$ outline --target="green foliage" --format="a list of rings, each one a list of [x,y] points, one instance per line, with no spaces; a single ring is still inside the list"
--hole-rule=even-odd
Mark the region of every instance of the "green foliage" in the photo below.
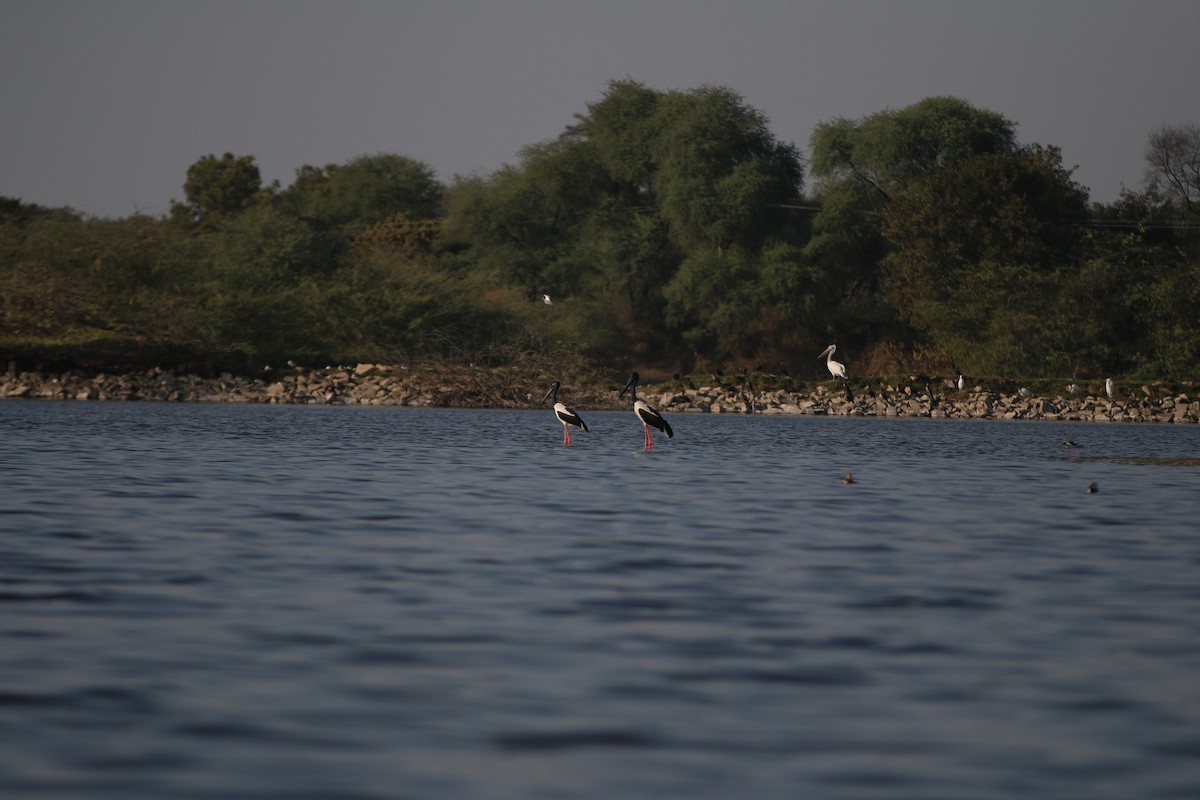
[[[1086,193],[1070,180],[1057,149],[1032,147],[1013,153],[982,155],[946,164],[916,182],[883,210],[883,232],[893,247],[888,262],[892,300],[902,317],[937,343],[953,363],[976,374],[1062,374],[1065,365],[1057,357],[1064,348],[1056,288],[1079,257],[1081,223],[1086,215]]]
[[[240,214],[252,205],[262,188],[260,172],[251,155],[237,157],[227,151],[220,159],[211,154],[205,156],[188,168],[184,189],[186,203],[173,203],[172,216],[178,221],[207,226],[215,225],[223,218]]]
[[[778,227],[782,215],[779,206],[798,197],[803,177],[803,164],[796,147],[777,142],[769,133],[766,118],[746,105],[735,93],[723,87],[705,87],[687,94],[671,93],[657,105],[657,136],[651,148],[655,170],[651,182],[660,211],[678,245],[685,250],[705,248],[719,252],[737,243],[753,246]]]
[[[954,98],[930,98],[904,109],[818,124],[810,142],[816,196],[802,197],[804,160],[795,147],[772,137],[766,117],[723,86],[662,92],[633,81],[616,81],[560,136],[522,148],[516,163],[440,186],[429,167],[410,158],[382,153],[324,167],[302,166],[291,186],[263,188],[252,156],[208,156],[189,167],[184,196],[167,219],[100,220],[0,197],[0,349],[6,357],[107,366],[163,364],[244,370],[291,359],[310,364],[424,358],[495,364],[527,359],[585,373],[587,361],[664,372],[764,364],[814,377],[824,374],[815,354],[832,340],[848,355],[852,376],[908,369],[960,369],[974,375],[1200,378],[1200,240],[1187,199],[1148,152],[1153,178],[1144,190],[1092,208],[1055,148],[1018,144],[1007,118]],[[1178,155],[1180,142],[1151,138],[1151,146]]]
[[[813,174],[821,180],[821,188],[849,179],[863,182],[887,197],[934,170],[975,156],[1011,152],[1016,149],[1014,124],[1001,115],[974,107],[961,99],[950,97],[931,97],[899,111],[888,110],[875,113],[858,122],[841,119],[818,124],[810,140]]]
[[[400,155],[380,154],[355,158],[342,165],[328,165],[322,168],[305,166],[297,170],[295,182],[278,198],[281,208],[292,215],[307,222],[320,231],[338,230],[349,236],[402,212],[417,220],[436,217],[441,193],[432,168],[421,162]]]
[[[803,228],[794,224],[782,206],[798,197],[804,165],[795,147],[777,142],[769,133],[765,118],[728,89],[708,86],[691,92],[656,92],[631,81],[611,83],[605,95],[560,138],[523,149],[519,165],[506,167],[488,178],[470,178],[450,188],[444,245],[470,254],[475,263],[504,277],[532,299],[544,291],[571,304],[576,334],[595,354],[608,358],[672,360],[692,357],[696,343],[711,335],[721,338],[723,351],[743,353],[758,337],[717,335],[715,329],[728,330],[734,319],[752,317],[759,308],[751,293],[739,292],[723,297],[719,306],[701,306],[684,286],[707,289],[726,282],[720,271],[737,262],[736,275],[754,276],[767,239],[797,235]],[[710,267],[718,271],[709,277],[701,274]]]

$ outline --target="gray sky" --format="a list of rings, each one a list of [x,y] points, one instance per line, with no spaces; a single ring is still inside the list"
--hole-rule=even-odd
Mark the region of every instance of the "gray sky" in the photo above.
[[[614,79],[631,78],[659,90],[727,85],[769,118],[774,135],[805,150],[815,124],[838,117],[856,118],[937,95],[953,95],[1013,119],[1021,142],[1056,145],[1096,201],[1116,200],[1121,186],[1141,187],[1147,133],[1162,124],[1200,123],[1200,3],[1193,0],[992,0],[790,0],[444,0],[379,2],[294,0],[6,0],[0,21],[0,195],[110,217],[165,213],[181,192],[187,168],[205,154],[254,155],[265,180],[290,184],[298,167],[342,162],[363,154],[398,153],[428,163],[442,180],[514,162],[520,147],[555,137]]]

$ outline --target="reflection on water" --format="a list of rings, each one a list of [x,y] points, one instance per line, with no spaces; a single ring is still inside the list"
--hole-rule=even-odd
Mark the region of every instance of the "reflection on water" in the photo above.
[[[105,798],[534,798],[689,797],[1137,798],[1200,797],[1200,541],[1200,427],[674,415],[675,438],[642,453],[642,429],[630,413],[585,413],[590,429],[564,448],[551,412],[12,403],[0,403],[0,788],[6,797]]]

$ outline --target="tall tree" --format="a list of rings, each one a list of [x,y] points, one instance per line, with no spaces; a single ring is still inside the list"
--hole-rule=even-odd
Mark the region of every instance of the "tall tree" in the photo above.
[[[931,97],[898,111],[890,110],[878,112],[858,121],[841,118],[817,124],[810,141],[813,174],[819,179],[818,189],[822,190],[846,180],[862,182],[888,199],[897,191],[937,168],[979,155],[1012,152],[1016,149],[1015,125],[1001,114],[977,108],[955,97]]]
[[[237,156],[227,152],[219,158],[211,154],[203,157],[189,168],[184,186],[186,203],[173,203],[171,212],[174,219],[211,226],[226,217],[237,215],[249,208],[262,188],[260,172],[251,155]]]
[[[884,234],[894,248],[888,257],[891,297],[901,315],[963,369],[980,373],[1035,374],[1068,367],[1061,357],[1069,347],[1062,339],[1062,310],[1056,307],[1059,285],[1080,258],[1081,224],[1087,216],[1087,192],[1071,180],[1057,149],[1032,146],[1015,152],[982,155],[948,164],[929,173],[886,206],[882,214]]]
[[[281,194],[280,204],[288,212],[311,223],[319,230],[328,231],[337,229],[351,237],[365,228],[403,213],[414,219],[427,219],[438,216],[442,190],[431,167],[417,160],[394,154],[361,155],[341,165],[331,164],[321,168],[306,165],[298,170],[293,184]]]
[[[1192,123],[1172,126],[1165,125],[1153,131],[1149,135],[1145,156],[1148,178],[1152,185],[1157,186],[1173,201],[1177,203],[1182,214],[1188,217],[1200,217],[1200,125]]]
[[[707,86],[685,94],[671,92],[657,105],[658,133],[651,150],[656,168],[653,187],[660,210],[678,243],[685,248],[704,247],[719,253],[735,243],[758,247],[767,233],[778,227],[783,216],[780,206],[799,197],[803,179],[803,161],[795,146],[777,141],[770,133],[766,117],[748,106],[738,95],[728,88]]]
[[[764,247],[773,240],[802,230],[782,206],[799,196],[804,166],[796,147],[773,139],[764,116],[727,88],[707,87],[687,92],[658,92],[632,81],[611,82],[601,101],[593,102],[559,138],[523,149],[519,165],[508,166],[486,179],[473,178],[453,187],[445,233],[453,246],[474,248],[480,263],[489,264],[520,284],[531,297],[543,289],[571,299],[580,337],[602,330],[613,349],[628,353],[680,350],[679,332],[700,331],[689,340],[712,345],[710,315],[727,321],[749,317],[760,310],[764,298],[745,291],[724,298],[720,306],[695,303],[698,296],[715,296],[734,274],[752,282]],[[674,289],[668,288],[684,264],[688,268]]]
[[[908,339],[910,332],[896,320],[884,292],[883,265],[891,246],[880,229],[890,203],[904,199],[906,192],[933,173],[981,155],[1013,153],[1017,149],[1014,124],[1000,114],[977,107],[955,97],[930,97],[903,109],[881,111],[858,120],[841,118],[818,124],[810,140],[811,169],[816,180],[816,198],[821,209],[812,220],[813,234],[804,254],[811,271],[824,276],[826,318],[829,322],[829,335],[857,338],[862,345],[881,338]]]

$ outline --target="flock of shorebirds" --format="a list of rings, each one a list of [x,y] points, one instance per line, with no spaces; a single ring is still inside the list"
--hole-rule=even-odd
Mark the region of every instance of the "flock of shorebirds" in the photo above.
[[[651,426],[672,439],[674,430],[658,410],[638,397],[637,392],[640,377],[637,372],[633,372],[617,397],[623,397],[627,391],[631,393],[634,413],[644,429],[644,452],[652,452],[652,439],[650,431]],[[572,427],[588,431],[587,424],[575,410],[558,399],[558,392],[562,385],[555,380],[541,402],[551,400],[555,416],[563,427],[563,446],[571,445],[570,431]],[[832,358],[837,346],[831,344],[817,358],[826,358],[827,367],[833,377],[847,380],[846,367]],[[843,484],[848,485],[856,483],[851,472],[847,472],[842,479]],[[1096,493],[1098,489],[1097,482],[1092,482],[1087,489],[1087,493]],[[1106,381],[1106,390],[1111,398],[1113,391],[1111,378]],[[1074,448],[1078,446],[1074,441],[1068,440],[1063,443],[1066,448]],[[548,295],[543,299],[547,304],[551,302]],[[958,381],[961,389],[963,379],[960,375]]]
[[[631,392],[634,414],[642,424],[644,429],[644,452],[652,452],[652,439],[650,431],[651,426],[672,439],[674,431],[659,411],[637,396],[637,388],[640,378],[638,372],[633,372],[617,397],[623,397],[627,391]],[[570,428],[575,427],[584,431],[588,430],[586,423],[576,411],[558,399],[557,395],[560,388],[560,382],[555,380],[541,402],[551,399],[556,418],[563,424],[563,446],[570,446]],[[831,343],[817,358],[826,358],[827,367],[833,377],[847,381],[846,367],[832,358],[837,346]],[[548,294],[543,294],[543,302],[548,305],[553,303]],[[848,484],[853,482],[852,474],[847,473],[843,481]]]

